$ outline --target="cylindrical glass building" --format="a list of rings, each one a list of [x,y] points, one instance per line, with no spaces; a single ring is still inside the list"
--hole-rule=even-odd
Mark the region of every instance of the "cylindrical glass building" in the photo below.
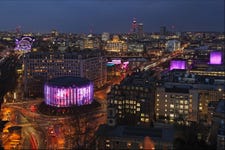
[[[68,77],[63,77],[55,78],[50,80],[45,84],[44,89],[45,103],[48,105],[59,107],[63,107],[80,106],[84,105],[91,104],[93,100],[93,83],[87,79],[84,78],[67,76]]]

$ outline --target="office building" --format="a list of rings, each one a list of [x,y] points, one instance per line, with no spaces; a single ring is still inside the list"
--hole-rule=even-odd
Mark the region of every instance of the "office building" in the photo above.
[[[54,78],[63,76],[67,76],[84,77],[90,80],[94,83],[95,87],[101,87],[106,83],[107,79],[107,75],[106,60],[102,51],[98,50],[90,50],[86,49],[80,51],[67,53],[57,52],[52,53],[50,52],[35,52],[27,53],[24,57],[24,76],[25,96],[34,96],[42,97],[43,93],[44,83],[48,80]]]
[[[128,43],[128,52],[143,52],[144,50],[144,44],[142,43],[132,42],[134,43]]]
[[[156,120],[159,120],[167,122],[178,122],[182,123],[191,121],[192,122],[196,122],[203,121],[207,122],[209,116],[208,109],[208,105],[210,102],[217,101],[220,99],[225,98],[224,82],[217,82],[217,80],[224,81],[221,77],[216,77],[218,78],[207,76],[199,76],[192,74],[185,73],[185,71],[173,70],[175,71],[170,72],[169,79],[163,79],[163,84],[156,88],[155,108],[156,112]]]
[[[165,45],[165,50],[169,52],[173,52],[179,50],[180,50],[181,46],[180,45],[180,41],[176,40],[168,40]]]
[[[116,122],[119,124],[149,126],[153,123],[154,117],[154,80],[156,80],[152,77],[154,73],[155,72],[147,71],[145,72],[136,72],[134,73],[130,76],[125,78],[119,85],[115,85],[112,87],[110,92],[109,92],[107,97],[108,105],[111,108],[115,108],[116,110]]]
[[[124,41],[120,40],[118,35],[114,35],[112,40],[108,41],[107,42],[104,49],[107,51],[112,52],[126,52],[127,50],[127,43]]]
[[[160,29],[160,35],[161,35],[165,36],[167,33],[166,26],[161,26]]]
[[[137,25],[138,31],[138,36],[139,38],[143,38],[144,36],[144,27],[143,23],[138,23],[138,27]]]

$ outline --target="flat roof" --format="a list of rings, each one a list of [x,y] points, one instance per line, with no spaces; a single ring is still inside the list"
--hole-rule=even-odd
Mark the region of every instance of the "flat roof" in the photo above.
[[[91,83],[91,81],[85,78],[78,77],[68,76],[62,76],[64,77],[60,77],[51,79],[45,83],[48,85],[57,86],[81,86],[86,85]]]

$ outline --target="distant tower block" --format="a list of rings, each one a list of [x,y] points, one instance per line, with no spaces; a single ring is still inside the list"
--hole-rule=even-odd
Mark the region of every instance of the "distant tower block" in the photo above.
[[[222,64],[222,52],[218,51],[212,51],[214,52],[210,52],[210,64],[214,65],[218,65]]]
[[[133,18],[131,30],[132,33],[136,33],[137,27],[137,23],[136,18]]]
[[[142,38],[144,35],[143,27],[143,23],[139,23],[138,26],[138,34],[139,38]]]
[[[160,35],[166,35],[167,31],[167,30],[165,26],[161,26],[160,29]]]

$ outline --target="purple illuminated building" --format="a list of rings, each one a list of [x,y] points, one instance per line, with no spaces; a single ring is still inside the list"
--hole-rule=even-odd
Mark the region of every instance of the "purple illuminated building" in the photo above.
[[[182,70],[186,69],[186,62],[183,60],[171,60],[170,63],[170,70],[177,69],[182,69]]]
[[[44,89],[45,103],[52,106],[59,107],[64,107],[79,106],[91,104],[93,100],[93,83],[88,80],[88,79],[77,77],[73,77],[69,76],[67,77],[61,77],[52,79],[45,84]]]
[[[27,52],[31,50],[33,42],[36,40],[34,39],[33,39],[30,37],[24,37],[20,40],[16,39],[16,48],[15,46],[14,50],[19,50]]]
[[[214,65],[218,65],[222,64],[222,52],[218,51],[212,51],[214,52],[210,52],[210,64]]]

